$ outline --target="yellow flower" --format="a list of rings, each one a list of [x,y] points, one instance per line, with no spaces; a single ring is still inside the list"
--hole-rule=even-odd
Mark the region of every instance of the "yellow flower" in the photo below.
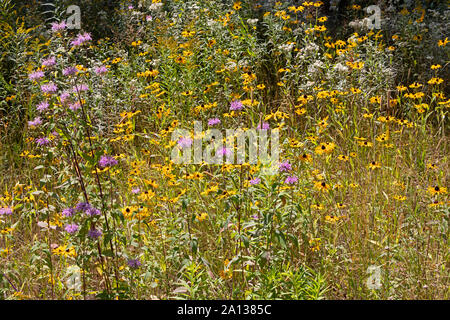
[[[216,40],[214,39],[210,39],[208,42],[208,47],[210,48],[216,44]]]
[[[186,63],[186,59],[182,56],[177,56],[179,57],[175,58],[175,62],[180,64],[184,64]]]
[[[184,30],[181,34],[182,36],[186,38],[191,37],[193,37],[194,36],[196,32],[194,31],[190,31]]]
[[[155,196],[155,192],[154,192],[151,190],[147,190],[143,192],[138,196],[138,198],[139,200],[144,201],[149,201]]]
[[[344,216],[338,216],[329,215],[325,216],[325,221],[329,223],[333,223],[333,224],[346,217]]]
[[[142,41],[140,40],[136,41],[138,42],[133,41],[131,45],[134,47],[140,46],[142,43]]]
[[[346,64],[353,69],[359,70],[363,68],[364,64],[364,62],[360,61],[359,62],[355,62],[347,61]]]
[[[312,160],[312,158],[310,154],[304,153],[299,157],[301,161],[306,162],[311,162]]]
[[[0,249],[0,257],[5,257],[10,254],[10,250],[7,248],[3,248],[5,249]]]
[[[447,37],[443,40],[439,40],[438,42],[438,46],[446,46],[447,43],[450,42],[448,39],[448,37]]]
[[[380,134],[377,138],[376,136],[376,140],[380,142],[384,142],[388,140],[388,134],[386,133],[382,133],[384,134]]]
[[[131,218],[133,214],[136,209],[135,207],[125,206],[127,207],[122,208],[122,210],[121,210],[123,215],[126,219],[130,219]]]
[[[201,193],[201,195],[207,196],[208,195],[213,192],[217,192],[218,190],[218,185],[214,185],[212,186]]]
[[[381,164],[380,163],[376,161],[372,161],[368,166],[369,169],[374,170],[378,168],[381,168]]]
[[[374,144],[368,141],[358,141],[358,143],[360,146],[367,147],[372,147],[373,145]]]
[[[336,206],[336,208],[341,209],[343,209],[347,207],[345,204],[341,203],[337,203]]]
[[[325,129],[328,125],[327,119],[328,121],[328,116],[324,118],[317,123],[317,124],[321,129],[321,131]]]
[[[431,79],[430,79],[427,83],[431,85],[436,84],[440,84],[445,80],[441,78],[437,78],[435,77]]]
[[[56,255],[67,257],[67,256],[71,257],[75,257],[76,256],[76,252],[73,246],[68,248],[67,245],[61,245],[63,246],[59,246],[52,250],[52,253]]]
[[[0,229],[0,234],[5,234],[3,235],[11,233],[14,229],[15,228],[6,228],[1,230]]]
[[[110,62],[113,64],[116,64],[120,62],[121,60],[122,62],[122,58],[120,57],[114,59]]]
[[[434,208],[435,207],[439,206],[444,205],[444,202],[435,200],[435,201],[429,204],[428,203],[428,207]]]
[[[375,96],[373,97],[372,97],[369,99],[370,103],[377,103],[377,104],[381,103],[381,97],[379,96]]]
[[[22,293],[24,292],[18,291],[17,291],[13,293],[13,296],[20,300],[23,300],[30,299],[30,297],[24,294]]]
[[[428,186],[428,193],[432,194],[430,195],[435,195],[446,194],[447,192],[447,188],[445,187],[434,186],[430,186],[429,188]]]
[[[208,214],[204,212],[200,215],[196,215],[196,219],[200,222],[201,222],[208,218]]]
[[[180,94],[184,96],[189,96],[193,94],[193,91],[189,90],[187,91],[185,91]]]
[[[309,240],[310,250],[314,252],[320,250],[321,243],[321,239],[319,238],[313,238]]]
[[[296,114],[301,115],[305,114],[306,113],[306,109],[304,108],[299,108],[301,109],[296,109],[295,112]]]
[[[333,152],[334,148],[335,148],[335,144],[333,143],[325,142],[327,143],[322,143],[318,145],[315,149],[315,153],[320,155],[324,154],[328,154],[332,152]]]
[[[331,188],[331,186],[325,182],[324,181],[320,182],[321,181],[317,181],[313,183],[316,190],[323,192],[329,191]]]
[[[435,164],[429,163],[427,165],[428,170],[429,169],[435,170],[437,167]]]
[[[262,90],[266,87],[264,84],[259,84],[255,87],[257,87],[257,89]]]

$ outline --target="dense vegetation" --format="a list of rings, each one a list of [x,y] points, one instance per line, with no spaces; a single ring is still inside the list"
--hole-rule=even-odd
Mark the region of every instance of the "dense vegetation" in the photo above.
[[[49,6],[41,2],[0,0],[1,19],[0,26],[0,299],[448,299],[449,290],[448,108],[449,4],[445,1],[231,1],[210,0],[80,1],[81,29],[68,29],[66,8],[77,1],[56,0]],[[279,129],[281,151],[280,162],[176,164],[171,151],[184,148],[205,136],[207,129]],[[373,4],[380,8],[380,29],[372,28],[371,13],[364,9]],[[173,140],[176,129],[190,130],[191,136]],[[193,134],[194,121],[202,121],[203,132]],[[268,174],[267,167],[277,165],[277,174]],[[215,150],[226,157],[230,149]]]

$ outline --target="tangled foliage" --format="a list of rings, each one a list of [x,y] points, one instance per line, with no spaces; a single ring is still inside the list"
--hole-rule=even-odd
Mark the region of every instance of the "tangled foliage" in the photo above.
[[[1,175],[0,220],[0,299],[448,299],[448,111],[448,6],[434,2],[386,1],[380,7],[381,29],[370,29],[365,21],[367,1],[343,1],[334,9],[329,1],[221,1],[217,0],[88,1],[80,1],[83,30],[69,30],[64,22],[69,1],[55,1],[53,17],[34,15],[42,3],[2,1],[0,76],[0,161]],[[281,154],[276,175],[267,173],[268,162],[176,164],[171,156],[206,135],[206,128],[279,130]],[[194,133],[177,140],[172,137],[179,128]],[[194,121],[202,121],[202,132],[193,132]],[[223,148],[220,153],[227,156],[231,150]]]

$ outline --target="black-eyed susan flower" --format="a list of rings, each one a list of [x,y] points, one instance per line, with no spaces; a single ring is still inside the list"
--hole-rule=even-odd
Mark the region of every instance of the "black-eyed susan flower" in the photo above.
[[[323,181],[317,181],[315,182],[314,183],[314,188],[319,191],[324,192],[326,192],[330,190],[331,188],[331,186],[325,182]]]
[[[437,186],[429,186],[427,190],[429,194],[434,195],[438,195],[445,194],[447,193],[447,189],[448,188],[439,186],[435,185]]]
[[[376,161],[372,161],[368,166],[369,169],[374,170],[378,168],[381,168],[381,164],[380,163]]]
[[[325,143],[320,143],[315,149],[315,153],[319,155],[332,153],[335,148],[335,144],[331,142],[323,142]]]

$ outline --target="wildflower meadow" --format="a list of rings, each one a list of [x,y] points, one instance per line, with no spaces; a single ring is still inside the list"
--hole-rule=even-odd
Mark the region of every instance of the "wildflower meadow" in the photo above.
[[[103,1],[87,0],[22,1],[0,0],[0,300],[187,300],[320,300],[449,299],[449,81],[449,47],[450,1],[386,0],[382,1],[158,0]]]

